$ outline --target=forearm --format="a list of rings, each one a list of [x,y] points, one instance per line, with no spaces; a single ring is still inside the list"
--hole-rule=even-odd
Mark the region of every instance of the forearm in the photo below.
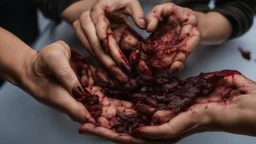
[[[75,20],[79,19],[81,14],[85,11],[91,9],[91,7],[92,7],[94,3],[96,3],[97,0],[81,0],[79,1],[74,3],[68,7],[62,12],[61,17],[68,22],[72,24]]]
[[[22,77],[26,75],[26,70],[29,65],[29,59],[35,55],[36,55],[36,51],[32,49],[18,38],[12,34],[0,27],[0,77],[4,78],[6,80],[15,85],[20,85],[18,84],[22,82]]]
[[[199,28],[201,35],[201,42],[199,43],[209,45],[219,44],[223,43],[229,39],[232,33],[232,26],[230,23],[224,16],[217,12],[210,12],[206,13],[200,12],[195,12],[196,15],[198,19]]]

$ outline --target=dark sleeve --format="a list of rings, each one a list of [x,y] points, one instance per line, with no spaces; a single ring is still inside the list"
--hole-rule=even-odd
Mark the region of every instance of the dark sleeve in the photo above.
[[[216,4],[215,9],[212,11],[216,11],[220,13],[226,17],[230,22],[232,26],[233,30],[232,34],[230,38],[230,39],[238,37],[242,35],[249,30],[253,23],[253,17],[255,12],[256,4],[255,0],[232,0],[234,1],[228,0],[217,1]]]
[[[233,29],[232,35],[231,35],[230,39],[238,37],[242,35],[249,30],[250,27],[252,26],[254,13],[256,12],[256,0],[215,0],[215,8],[211,9],[208,7],[209,1],[210,0],[200,0],[202,1],[194,0],[173,0],[175,3],[181,6],[190,8],[196,11],[207,12],[211,11],[215,11],[220,13],[226,17],[231,24]]]
[[[34,0],[39,9],[40,9],[45,16],[57,22],[57,23],[61,21],[61,13],[69,6],[75,2],[79,0]]]

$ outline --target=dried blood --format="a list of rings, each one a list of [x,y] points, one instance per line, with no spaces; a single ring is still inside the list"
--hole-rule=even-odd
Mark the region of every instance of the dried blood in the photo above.
[[[149,82],[142,81],[138,71],[131,71],[132,78],[136,78],[136,86],[128,89],[121,85],[116,84],[110,85],[100,81],[95,78],[95,85],[100,87],[104,96],[102,97],[108,97],[114,99],[123,100],[131,102],[132,108],[136,113],[131,114],[127,114],[117,111],[114,117],[106,118],[109,122],[109,125],[117,132],[131,134],[137,128],[144,126],[160,125],[163,121],[156,120],[152,117],[158,110],[167,110],[175,114],[188,110],[191,105],[193,105],[198,98],[207,97],[214,91],[225,84],[224,78],[230,76],[234,77],[234,75],[241,75],[239,72],[231,70],[226,70],[209,73],[201,73],[200,75],[182,80],[174,75],[177,70],[170,71],[165,75],[151,78]],[[160,25],[157,31],[152,34],[149,38],[145,40],[141,38],[138,49],[130,53],[130,61],[133,70],[135,66],[142,61],[145,61],[146,65],[141,71],[146,74],[150,75],[151,71],[149,70],[158,70],[163,68],[162,61],[163,54],[176,54],[179,52],[184,53],[187,57],[189,53],[179,48],[186,44],[183,37],[178,33],[171,30],[177,25],[174,23],[167,26]],[[103,105],[99,97],[95,92],[90,93],[85,90],[85,94],[82,99],[78,99],[88,110],[96,121],[103,113]],[[84,73],[88,70],[90,66],[87,62],[86,59],[77,53],[72,52],[71,64],[78,77],[82,77]],[[231,92],[236,87],[232,87],[230,91],[224,92],[222,96],[220,96],[221,101],[225,101],[233,96]],[[108,37],[113,34],[108,34],[102,45],[104,46],[106,51],[108,51]],[[245,52],[241,49],[241,53],[246,59],[250,59],[250,52]],[[121,55],[123,59],[127,58],[126,55]],[[121,39],[125,37],[124,33]],[[116,81],[111,79],[114,83]],[[162,53],[158,51],[164,51]],[[245,91],[241,93],[247,93]]]
[[[243,49],[241,48],[239,48],[239,51],[244,59],[249,60],[247,61],[251,60],[251,52]]]
[[[101,86],[104,96],[110,97],[116,99],[129,101],[133,104],[133,108],[136,112],[136,114],[125,114],[117,111],[116,115],[108,120],[113,129],[120,133],[124,133],[131,134],[136,128],[144,126],[157,125],[162,123],[158,121],[155,121],[152,117],[157,111],[162,110],[168,110],[175,114],[188,110],[191,105],[195,104],[197,98],[205,97],[209,96],[212,92],[225,84],[224,78],[229,76],[234,77],[234,75],[241,75],[239,72],[231,70],[225,70],[221,71],[208,73],[202,73],[197,76],[188,78],[183,80],[175,76],[171,75],[160,76],[153,79],[149,84],[145,85],[137,85],[137,87],[131,90],[121,89],[118,86],[114,87],[110,87],[99,84],[95,84]],[[103,107],[100,101],[99,96],[94,93],[89,93],[85,88],[85,93],[84,97],[79,101],[85,105],[85,106],[91,114],[96,120],[102,115],[102,109]],[[227,100],[232,97],[231,91],[236,89],[235,87],[231,87],[231,90],[223,92],[220,97],[221,101],[225,102]],[[82,63],[79,61],[84,60],[81,56],[76,53],[72,53],[72,60],[77,60],[77,63]],[[246,93],[246,91],[243,91],[239,93]]]

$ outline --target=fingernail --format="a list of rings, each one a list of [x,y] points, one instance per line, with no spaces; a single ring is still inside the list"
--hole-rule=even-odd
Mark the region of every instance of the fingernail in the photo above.
[[[145,28],[146,26],[146,20],[145,22],[144,18],[140,18],[139,20],[139,24],[143,27]]]
[[[84,93],[81,87],[79,86],[75,86],[72,90],[72,92],[73,96],[77,99],[79,99],[83,97],[83,93]]]
[[[120,66],[122,66],[120,67],[126,71],[126,72],[130,73],[131,71],[131,69],[129,65],[123,62],[121,62]]]
[[[168,71],[168,75],[172,77],[176,75],[175,74],[180,70],[176,69],[171,69]]]

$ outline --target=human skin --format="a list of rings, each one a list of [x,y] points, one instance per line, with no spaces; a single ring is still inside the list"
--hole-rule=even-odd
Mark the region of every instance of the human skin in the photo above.
[[[147,143],[151,144],[156,143],[165,144],[170,143],[174,143],[185,137],[196,133],[208,131],[222,131],[239,134],[255,136],[255,109],[256,111],[255,103],[256,83],[239,74],[224,77],[224,78],[220,87],[216,89],[207,96],[201,97],[199,96],[194,103],[187,110],[177,114],[170,110],[164,111],[159,111],[153,116],[157,119],[164,120],[170,119],[170,121],[158,126],[148,126],[140,127],[131,134],[137,138],[124,134],[117,133],[109,128],[106,124],[106,120],[101,121],[103,125],[101,126],[94,126],[93,124],[85,123],[80,129],[80,133],[85,134],[91,134],[98,135],[115,142],[122,143],[129,143],[142,144]],[[129,110],[129,112],[134,113],[132,110],[131,103],[126,103],[120,106],[108,107],[107,113],[112,114],[113,108],[124,107],[123,109]],[[230,96],[226,99],[221,99],[226,97],[226,93]],[[105,117],[109,114],[106,113],[101,116]],[[108,103],[112,103],[111,97]],[[91,88],[90,92],[95,93]]]
[[[126,18],[127,14],[132,16],[135,23],[139,28],[147,30],[149,32],[154,32],[160,22],[168,17],[177,22],[179,21],[184,24],[178,27],[170,28],[170,31],[180,28],[183,31],[190,34],[190,39],[187,43],[187,47],[182,47],[188,52],[184,53],[180,52],[175,56],[166,54],[162,59],[161,64],[164,60],[165,65],[163,67],[167,68],[168,67],[172,70],[182,70],[187,58],[193,51],[198,44],[214,45],[224,43],[231,36],[232,30],[231,24],[229,22],[224,16],[217,12],[210,12],[206,13],[195,11],[177,6],[171,3],[162,4],[157,6],[144,18],[142,9],[137,1],[129,3],[114,0],[108,1],[101,0],[95,1],[90,1],[84,0],[73,4],[62,13],[62,17],[73,24],[74,29],[82,43],[89,53],[96,57],[120,82],[125,83],[130,79],[129,77],[130,65],[123,56],[123,52],[129,50],[134,50],[142,39],[141,37],[131,31],[130,25]],[[148,65],[142,60],[139,65],[138,70],[144,70]],[[143,74],[145,79],[150,79],[153,74]],[[139,20],[143,20],[143,17],[146,21],[146,26],[140,24]],[[198,29],[198,31],[190,30],[189,26],[195,25],[194,29]],[[125,21],[116,21],[114,17],[118,17]],[[184,13],[191,15],[186,18]],[[161,70],[158,69],[153,72],[158,72]],[[136,13],[132,11],[136,8]],[[161,15],[161,11],[166,14]],[[168,12],[173,12],[173,14],[168,14]],[[111,42],[107,44],[106,40]],[[86,7],[81,6],[86,4]],[[155,61],[156,64],[160,62]],[[106,12],[106,6],[108,9]],[[154,61],[154,57],[153,59],[150,61]]]
[[[235,75],[237,76],[227,78],[227,85],[231,85],[233,87],[237,87],[237,89],[241,91],[245,91],[246,93],[238,95],[232,99],[226,102],[218,103],[220,102],[210,102],[196,104],[190,107],[191,111],[186,111],[175,117],[168,123],[164,125],[156,127],[145,127],[141,129],[137,133],[139,137],[144,138],[163,139],[170,140],[162,143],[168,143],[178,141],[183,138],[189,135],[196,133],[208,131],[223,131],[236,134],[240,134],[244,135],[255,136],[255,123],[256,119],[255,114],[256,107],[255,106],[256,87],[256,83],[250,80],[245,77],[240,75]],[[215,97],[218,95],[214,92],[210,97]],[[207,99],[200,99],[200,101],[207,101]],[[158,141],[161,143],[161,140]]]
[[[230,24],[225,17],[220,14],[216,12],[203,13],[199,12],[194,12],[195,16],[196,15],[198,22],[199,29],[201,37],[200,38],[200,43],[203,44],[220,44],[226,41],[230,36],[232,32],[232,28]],[[103,136],[112,140],[118,140],[119,142],[123,142],[122,141],[118,135],[100,134]],[[95,134],[99,134],[99,131],[102,132],[102,129],[98,131],[94,131],[97,129],[92,129],[92,126],[90,130],[90,132]],[[220,26],[224,29],[219,28]],[[132,139],[127,138],[130,140]]]
[[[138,27],[145,28],[145,21],[143,18],[143,11],[138,1],[136,0],[121,0],[123,1],[115,0],[107,1],[101,0],[97,0],[89,9],[85,9],[81,14],[80,12],[79,18],[74,21],[70,21],[73,25],[74,29],[76,32],[85,49],[101,63],[111,72],[116,79],[122,83],[129,83],[130,79],[128,75],[130,74],[131,68],[129,63],[127,59],[126,59],[122,50],[133,49],[136,47],[138,40],[137,40],[135,31],[133,31],[128,20],[128,16],[132,17]],[[72,12],[77,8],[76,4],[73,4],[63,12],[62,16],[67,19],[69,19],[67,15]]]
[[[110,140],[121,143],[170,143],[175,142],[188,135],[198,132],[217,130],[241,134],[254,135],[255,132],[254,127],[255,115],[253,101],[243,102],[244,99],[254,99],[250,96],[255,96],[256,83],[246,78],[240,72],[229,70],[225,70],[219,72],[203,73],[198,76],[192,77],[185,80],[178,80],[173,77],[165,77],[159,78],[158,84],[152,84],[152,89],[147,86],[147,91],[140,92],[136,90],[125,96],[129,97],[127,101],[121,100],[124,96],[122,90],[118,93],[107,92],[109,87],[101,86],[102,82],[112,80],[106,74],[101,82],[97,82],[98,77],[92,76],[92,79],[96,81],[88,87],[84,87],[88,93],[78,100],[88,109],[97,122],[97,126],[87,123],[80,128],[79,132],[83,134],[91,133],[102,136]],[[77,74],[81,70],[86,70],[94,76],[95,71],[90,69],[80,69],[86,62],[85,58],[78,54],[72,54],[72,61],[75,61],[78,66],[75,70]],[[162,110],[163,102],[167,102],[167,106]],[[114,84],[113,88],[118,91],[118,86]],[[144,114],[150,116],[145,119]],[[163,89],[165,94],[161,93]],[[142,107],[147,106],[147,109]]]
[[[34,50],[27,45],[15,36],[7,31],[0,27],[0,76],[14,85],[20,88],[25,91],[38,101],[44,104],[69,115],[72,119],[81,123],[83,123],[87,120],[94,124],[95,120],[91,116],[83,105],[75,100],[73,97],[78,97],[82,95],[83,91],[79,91],[82,87],[70,65],[69,60],[71,55],[69,46],[63,41],[59,41],[47,46],[38,52]]]

